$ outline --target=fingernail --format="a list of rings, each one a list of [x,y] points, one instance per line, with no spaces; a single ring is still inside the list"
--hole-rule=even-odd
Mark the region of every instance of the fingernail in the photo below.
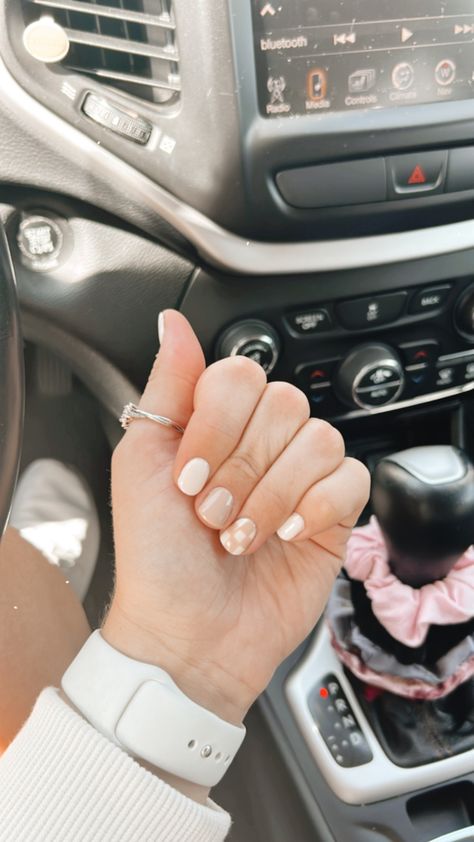
[[[179,489],[185,494],[189,496],[195,496],[203,489],[209,477],[210,471],[210,467],[208,462],[201,458],[194,458],[185,465],[180,474],[177,482]]]
[[[232,555],[242,555],[246,551],[253,541],[257,532],[257,528],[254,522],[248,518],[240,518],[225,531],[220,535],[220,540],[224,548]]]
[[[160,345],[162,344],[164,335],[165,326],[165,322],[164,313],[160,311],[158,318],[158,334]]]
[[[279,538],[284,541],[290,541],[303,531],[305,527],[305,523],[303,517],[298,514],[293,514],[280,528],[277,532]]]
[[[213,490],[205,499],[199,508],[199,514],[206,523],[215,528],[222,528],[227,521],[231,513],[234,501],[233,496],[226,488],[218,487]]]

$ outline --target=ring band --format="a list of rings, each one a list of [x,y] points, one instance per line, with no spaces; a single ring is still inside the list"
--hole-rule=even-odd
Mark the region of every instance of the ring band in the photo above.
[[[122,414],[119,420],[121,425],[124,430],[127,430],[133,420],[150,420],[163,426],[174,429],[182,435],[184,432],[184,428],[172,420],[166,417],[149,413],[140,409],[134,403],[130,403],[125,406]]]

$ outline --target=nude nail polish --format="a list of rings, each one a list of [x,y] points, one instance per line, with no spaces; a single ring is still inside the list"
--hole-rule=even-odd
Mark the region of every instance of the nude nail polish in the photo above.
[[[277,532],[279,538],[284,541],[290,541],[293,539],[303,531],[305,527],[305,522],[301,515],[295,513],[281,526]]]
[[[222,528],[230,517],[234,501],[233,495],[226,488],[218,487],[213,490],[205,499],[199,508],[199,513],[203,520],[210,526],[216,528]]]
[[[194,458],[185,465],[180,474],[177,483],[179,488],[185,495],[192,496],[196,496],[205,486],[209,477],[210,471],[210,467],[208,462],[201,458]]]
[[[255,538],[257,532],[257,528],[254,522],[248,518],[240,518],[220,535],[220,540],[223,546],[230,554],[238,556],[244,554]]]
[[[160,311],[158,318],[158,334],[160,345],[162,344],[164,335],[165,323],[164,313]]]

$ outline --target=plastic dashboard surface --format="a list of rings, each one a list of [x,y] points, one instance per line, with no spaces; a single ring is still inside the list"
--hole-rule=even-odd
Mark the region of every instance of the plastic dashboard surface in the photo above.
[[[66,71],[52,71],[29,58],[20,46],[23,25],[17,0],[2,0],[0,7],[0,48],[5,67],[1,78],[4,101],[19,123],[34,132],[36,122],[55,136],[62,155],[74,160],[79,143],[70,142],[70,133],[58,127],[54,113],[81,132],[91,168],[98,180],[120,183],[118,209],[131,221],[137,220],[137,205],[145,203],[193,243],[206,259],[238,271],[276,272],[307,271],[329,263],[324,254],[340,251],[329,239],[383,234],[403,230],[415,231],[421,225],[442,225],[469,219],[473,190],[455,196],[439,195],[378,204],[376,210],[365,205],[318,210],[292,208],[282,200],[275,186],[276,172],[300,165],[339,162],[413,150],[470,144],[474,126],[471,103],[463,101],[421,105],[417,107],[321,115],[288,120],[267,120],[259,115],[250,2],[238,0],[203,1],[198,7],[174,0],[181,50],[182,96],[180,107],[169,115],[142,103],[137,110],[153,122],[155,141],[143,149],[95,124],[82,114],[80,104],[85,90],[105,93],[101,85]],[[368,242],[365,251],[369,263],[390,252],[390,242],[383,241],[377,256],[375,243]],[[173,154],[168,154],[156,145],[157,131],[174,139]],[[324,253],[308,265],[311,249],[303,246],[314,241],[325,243]],[[458,227],[445,241],[445,250],[458,247],[455,240],[463,241],[464,229]],[[299,247],[281,264],[281,239]],[[130,107],[130,101],[125,95],[106,89],[113,103]],[[78,92],[78,99],[73,102],[61,92],[64,82]],[[147,189],[138,178],[134,184],[125,165],[147,178]],[[88,200],[100,204],[103,200],[91,182]],[[40,117],[34,99],[48,108],[49,119]],[[255,242],[274,244],[276,258],[269,249],[256,250]],[[411,257],[425,248],[418,238],[411,248]],[[104,153],[109,150],[115,157],[115,167],[107,165]],[[357,263],[363,260],[354,243],[350,246]],[[13,79],[24,89],[25,97],[18,96]],[[19,180],[27,180],[19,162]],[[394,252],[404,245],[394,240]],[[43,187],[50,183],[46,171]]]

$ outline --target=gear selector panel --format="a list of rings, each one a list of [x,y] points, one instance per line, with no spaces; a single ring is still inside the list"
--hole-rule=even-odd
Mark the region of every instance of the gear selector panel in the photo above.
[[[349,768],[360,766],[371,761],[373,757],[371,750],[357,720],[356,716],[335,674],[327,674],[315,688],[308,699],[308,706],[321,735],[336,763],[342,767]]]

